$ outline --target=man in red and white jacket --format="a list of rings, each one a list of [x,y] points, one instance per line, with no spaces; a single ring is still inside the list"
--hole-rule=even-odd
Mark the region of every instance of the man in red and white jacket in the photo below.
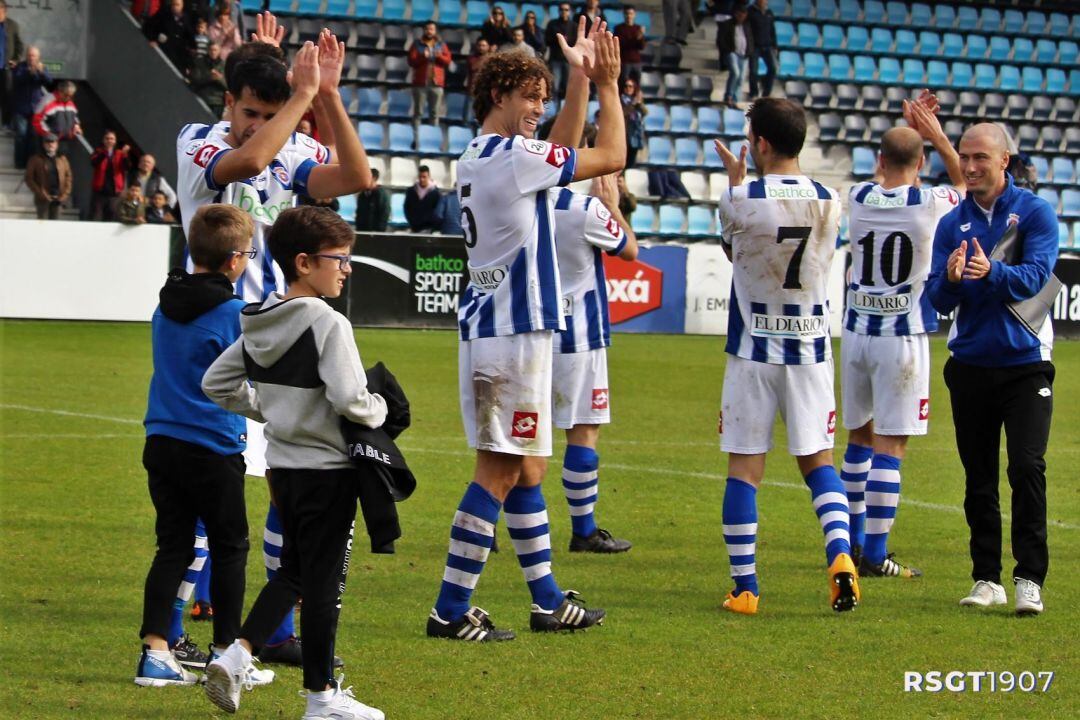
[[[44,95],[35,110],[32,123],[35,133],[40,139],[52,134],[59,139],[59,154],[68,155],[68,141],[82,135],[82,131],[77,108],[73,100],[75,92],[75,83],[68,81],[62,81],[56,84],[55,92]]]
[[[90,159],[92,170],[92,220],[112,221],[116,219],[115,207],[117,197],[121,195],[126,185],[126,178],[129,167],[128,158],[130,146],[125,144],[122,148],[116,149],[117,139],[116,134],[110,130],[106,130],[103,136],[102,145],[95,150]]]

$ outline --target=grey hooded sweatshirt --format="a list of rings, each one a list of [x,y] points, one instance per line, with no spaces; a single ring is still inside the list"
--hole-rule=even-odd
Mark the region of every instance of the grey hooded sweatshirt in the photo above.
[[[374,428],[383,424],[388,410],[382,396],[367,391],[367,380],[349,321],[319,298],[301,297],[285,301],[274,292],[260,305],[248,305],[241,313],[242,336],[209,367],[201,383],[206,395],[223,408],[266,424],[267,464],[269,468],[308,469],[350,468],[340,424],[340,417]]]

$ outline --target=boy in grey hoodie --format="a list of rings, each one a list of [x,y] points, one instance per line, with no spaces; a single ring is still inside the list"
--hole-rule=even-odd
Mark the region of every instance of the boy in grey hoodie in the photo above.
[[[357,471],[347,455],[339,421],[342,416],[368,427],[380,427],[386,416],[386,403],[380,395],[368,392],[366,378],[349,321],[321,299],[338,297],[351,270],[350,257],[354,235],[351,227],[331,211],[311,205],[284,210],[269,232],[268,247],[283,270],[289,288],[286,294],[271,293],[263,303],[247,305],[241,315],[242,336],[214,362],[203,377],[203,392],[222,407],[266,424],[271,491],[281,515],[285,541],[280,570],[264,587],[241,629],[240,638],[207,665],[207,695],[217,707],[235,713],[250,654],[264,643],[288,611],[302,595],[301,622],[304,631],[303,670],[308,706],[303,720],[319,720],[326,717],[383,720],[383,712],[360,703],[331,676],[335,635],[348,561],[347,547],[356,511],[358,485]]]

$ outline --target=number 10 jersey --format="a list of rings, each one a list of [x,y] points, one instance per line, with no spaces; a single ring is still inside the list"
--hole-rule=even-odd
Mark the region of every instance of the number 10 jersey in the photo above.
[[[836,192],[805,176],[771,175],[730,189],[721,198],[719,208],[722,242],[731,249],[733,269],[726,352],[751,361],[787,365],[809,365],[831,360],[831,350],[827,288],[839,228],[840,202]]]

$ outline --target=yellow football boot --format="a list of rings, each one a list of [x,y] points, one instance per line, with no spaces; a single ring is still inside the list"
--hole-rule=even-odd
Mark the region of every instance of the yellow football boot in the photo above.
[[[858,582],[858,576],[852,559],[847,553],[841,553],[834,560],[828,570],[831,608],[838,612],[850,611],[856,608],[861,598]]]
[[[749,615],[753,615],[757,613],[759,597],[748,590],[745,590],[737,595],[733,595],[730,591],[723,602],[723,608],[732,612]]]

